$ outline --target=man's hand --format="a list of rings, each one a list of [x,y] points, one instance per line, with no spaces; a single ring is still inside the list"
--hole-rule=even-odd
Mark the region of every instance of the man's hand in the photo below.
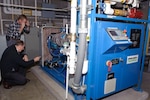
[[[20,30],[19,28],[19,32],[20,34],[23,30],[25,26],[25,23],[21,23]]]
[[[30,26],[30,23],[28,19],[25,24],[26,26]]]
[[[21,28],[24,28],[26,24],[27,23],[22,22],[24,23],[21,23]]]
[[[24,55],[23,60],[25,61],[29,61],[28,56],[26,55]]]
[[[34,58],[34,62],[38,62],[41,58],[41,56],[36,57]]]

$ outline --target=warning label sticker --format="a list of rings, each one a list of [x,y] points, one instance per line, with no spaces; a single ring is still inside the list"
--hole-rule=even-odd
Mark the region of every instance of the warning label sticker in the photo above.
[[[130,64],[138,62],[138,56],[140,55],[130,55],[132,56],[127,56],[127,64]]]

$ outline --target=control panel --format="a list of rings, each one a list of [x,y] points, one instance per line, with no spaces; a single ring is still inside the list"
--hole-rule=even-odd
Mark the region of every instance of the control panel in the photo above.
[[[132,42],[133,44],[129,47],[132,48],[139,48],[140,47],[140,43],[141,33],[142,32],[141,29],[131,29],[130,39]]]
[[[117,28],[107,28],[107,31],[110,36],[113,40],[128,40],[128,38],[125,31],[121,30],[120,30]]]

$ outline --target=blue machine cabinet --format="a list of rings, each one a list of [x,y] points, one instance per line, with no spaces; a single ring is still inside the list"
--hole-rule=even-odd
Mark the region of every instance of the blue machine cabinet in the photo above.
[[[144,62],[146,50],[146,45],[148,36],[150,14],[148,18],[148,20],[130,18],[118,16],[108,15],[104,14],[96,13],[97,2],[96,1],[98,0],[91,0],[92,2],[92,9],[89,15],[88,14],[88,18],[90,18],[90,30],[89,34],[90,40],[87,45],[88,48],[87,53],[88,66],[88,70],[87,74],[81,76],[85,77],[85,83],[80,82],[82,83],[80,84],[85,84],[87,88],[85,93],[81,95],[76,95],[75,94],[76,100],[82,100],[81,98],[85,96],[86,96],[86,100],[93,100],[100,99],[107,96],[118,92],[131,87],[136,87],[136,89],[140,91],[141,88],[140,88],[142,80],[142,74],[144,66]],[[58,58],[57,64],[56,68],[55,65],[54,68],[44,67],[42,68],[57,80],[65,86],[66,78],[66,57],[64,62],[64,58],[60,58],[61,53]],[[57,61],[53,60],[50,63],[51,66],[56,64],[51,64],[52,63]],[[57,47],[58,51],[60,51],[59,47],[58,49]],[[100,0],[101,2],[102,4],[102,0]],[[80,2],[80,0],[77,1]]]
[[[96,32],[91,34],[92,36],[93,34],[94,42],[94,46],[92,49],[93,52],[89,51],[89,53],[93,53],[93,56],[91,61],[92,65],[90,66],[89,66],[91,71],[88,74],[92,77],[90,81],[90,85],[88,86],[90,89],[90,96],[92,99],[96,99],[101,98],[110,94],[114,92],[117,92],[124,89],[137,85],[140,74],[141,61],[143,44],[144,38],[144,31],[145,27],[141,24],[135,24],[123,23],[113,22],[97,21],[95,22],[96,26]],[[121,40],[113,40],[109,34],[107,30],[109,29],[126,30],[127,33],[122,33],[127,35],[128,39],[124,40],[120,39]],[[109,68],[106,63],[110,61],[112,64],[111,70],[109,70]],[[115,36],[118,35],[113,32],[112,34]],[[135,43],[131,43],[131,41],[133,42]],[[88,79],[87,77],[87,81],[88,83]]]
[[[96,0],[92,0],[93,9],[89,15],[91,25],[90,30],[90,41],[88,51],[88,59],[89,61],[88,72],[86,76],[86,83],[87,87],[86,94],[86,99],[89,100],[95,100],[100,99],[109,95],[123,90],[132,87],[136,87],[135,89],[139,91],[141,90],[142,75],[144,66],[144,62],[146,51],[146,47],[149,30],[150,11],[150,7],[149,10],[148,20],[129,18],[124,17],[107,15],[103,14],[97,14],[96,11]],[[117,28],[120,30],[126,30],[128,38],[132,41],[131,45],[129,42],[131,41],[126,42],[120,40],[119,43],[111,37],[107,30],[109,28]],[[110,69],[107,65],[112,66]],[[113,33],[111,34],[115,35],[117,34]],[[96,19],[100,19],[101,20],[96,20]],[[105,21],[102,20],[104,19]],[[118,49],[121,48],[123,49]]]

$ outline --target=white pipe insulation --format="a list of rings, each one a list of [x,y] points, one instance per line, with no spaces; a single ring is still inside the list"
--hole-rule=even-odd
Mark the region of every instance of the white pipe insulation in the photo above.
[[[129,4],[133,4],[134,1],[136,5],[137,4],[139,0],[109,0],[112,2],[116,2]]]
[[[116,4],[118,2],[127,4],[131,4],[133,8],[134,7],[139,8],[139,5],[140,1],[138,0],[106,0],[104,1],[105,5],[103,9],[104,13],[109,15],[113,15],[115,13],[115,9],[112,9],[111,6],[112,5]],[[127,13],[127,11],[123,11],[122,9],[123,13]],[[126,15],[128,14],[124,14],[122,15]],[[121,10],[120,9],[120,11],[121,11]]]
[[[76,57],[76,43],[75,38],[76,34],[76,30],[77,16],[77,0],[72,0],[71,3],[71,24],[70,31],[71,35],[70,48],[69,46],[70,51],[68,55],[67,56],[67,65],[66,80],[66,94],[65,92],[66,96],[66,100],[68,99],[68,94],[69,80],[69,74],[74,74],[75,73],[75,69],[76,65],[75,67]]]
[[[71,3],[71,27],[70,31],[71,35],[70,50],[70,54],[69,55],[70,59],[69,60],[69,65],[68,63],[69,67],[69,72],[70,74],[74,74],[75,73],[75,69],[76,55],[76,43],[75,38],[76,34],[76,30],[77,16],[77,0],[72,0]]]
[[[4,9],[4,13],[9,14],[21,14],[21,10],[19,9],[18,9],[11,7],[4,7],[3,11]],[[12,5],[10,1],[11,0],[4,0],[2,1],[6,4]]]
[[[133,7],[139,8],[139,5],[140,1],[138,0],[134,0],[132,4],[132,8]]]
[[[103,9],[105,14],[110,14],[110,15],[114,14],[114,9],[111,8],[111,3],[108,1],[103,2],[105,3],[105,8]]]
[[[127,4],[132,4],[134,0],[127,0],[126,3]]]
[[[125,3],[127,1],[125,0],[109,0],[113,2],[118,2]]]

